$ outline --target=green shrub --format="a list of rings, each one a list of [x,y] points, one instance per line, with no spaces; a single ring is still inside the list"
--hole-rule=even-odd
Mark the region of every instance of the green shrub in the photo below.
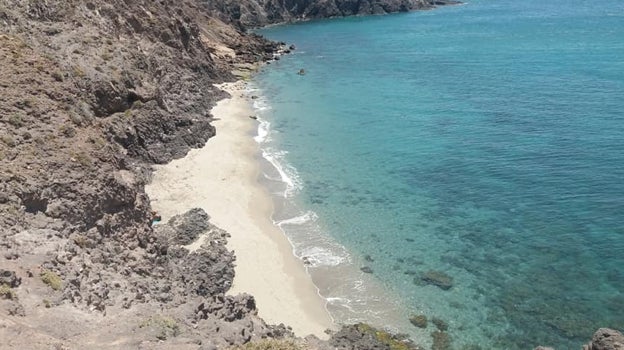
[[[266,339],[255,342],[251,342],[237,347],[231,348],[231,350],[305,350],[305,347],[304,347],[293,342],[294,341],[286,340]]]
[[[3,285],[0,285],[0,298],[5,299],[15,300],[17,297],[16,293],[11,289],[11,287],[5,284],[1,284]]]
[[[40,275],[42,281],[54,290],[60,290],[62,287],[62,279],[55,273],[49,270],[43,270]]]
[[[139,324],[139,328],[154,327],[158,332],[156,338],[160,340],[166,340],[170,336],[176,337],[180,332],[180,328],[178,324],[174,319],[170,317],[157,315],[158,316],[153,316]]]
[[[24,119],[21,115],[17,114],[14,114],[10,116],[8,120],[8,123],[17,128],[22,127],[24,124]]]

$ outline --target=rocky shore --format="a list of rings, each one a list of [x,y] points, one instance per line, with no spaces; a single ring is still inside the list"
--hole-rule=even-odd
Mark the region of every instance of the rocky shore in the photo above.
[[[1,0],[0,6],[0,235],[0,348],[19,349],[143,348],[148,349],[226,349],[255,343],[259,348],[310,349],[418,349],[412,342],[362,324],[343,327],[324,342],[314,337],[296,338],[286,325],[268,325],[258,316],[254,298],[248,294],[226,295],[234,277],[235,255],[225,247],[228,233],[210,223],[208,213],[196,208],[158,225],[144,187],[150,181],[151,166],[182,157],[191,149],[203,146],[216,133],[209,110],[227,95],[212,84],[237,80],[233,72],[245,72],[258,63],[272,59],[287,47],[245,32],[244,28],[294,20],[361,14],[372,14],[428,8],[445,3],[416,0],[358,1],[340,0],[302,1],[253,0],[243,1],[119,1]],[[586,349],[622,349],[621,334],[601,329]],[[183,247],[203,234],[210,238],[193,252]]]

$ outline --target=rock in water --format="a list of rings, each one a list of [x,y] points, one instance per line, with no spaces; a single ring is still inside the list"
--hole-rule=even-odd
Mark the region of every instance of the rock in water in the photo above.
[[[431,333],[431,335],[433,337],[433,341],[432,350],[447,350],[451,349],[451,339],[447,332],[435,331]]]
[[[433,319],[432,317],[432,322],[440,331],[444,331],[448,330],[448,324],[444,321],[436,317],[434,317]]]
[[[453,285],[453,278],[445,273],[443,272],[432,270],[430,270],[421,276],[420,280],[427,284],[431,284],[436,286],[444,290],[449,290]],[[414,281],[417,282],[419,281]]]
[[[373,271],[370,267],[366,266],[362,267],[361,270],[362,272],[372,274],[373,272]]]
[[[615,330],[607,328],[600,328],[593,336],[592,341],[588,344],[583,346],[583,350],[624,350],[624,335],[621,333]]]
[[[410,316],[409,320],[413,325],[419,328],[426,328],[428,323],[427,318],[425,315],[415,315],[411,317]]]

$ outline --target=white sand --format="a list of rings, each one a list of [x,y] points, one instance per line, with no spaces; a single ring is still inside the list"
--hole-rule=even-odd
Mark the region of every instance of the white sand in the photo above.
[[[204,148],[190,151],[186,157],[162,166],[156,166],[152,183],[146,189],[154,208],[165,220],[195,207],[203,208],[211,217],[211,222],[231,234],[228,245],[236,254],[236,274],[230,294],[246,292],[255,296],[260,315],[269,323],[276,324],[283,323],[292,327],[294,332],[301,337],[312,333],[325,339],[324,329],[333,327],[332,321],[326,309],[326,301],[322,299],[300,260],[293,255],[292,247],[280,229],[269,220],[274,208],[268,191],[258,184],[260,149],[252,136],[257,127],[257,122],[249,117],[254,114],[249,98],[244,95],[244,81],[231,84],[223,84],[221,88],[231,93],[233,97],[219,102],[211,112],[218,120],[213,123],[217,130],[217,135],[209,140]]]

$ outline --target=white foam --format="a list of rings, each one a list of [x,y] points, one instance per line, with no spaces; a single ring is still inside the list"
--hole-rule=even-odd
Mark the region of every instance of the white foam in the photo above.
[[[270,123],[267,121],[263,119],[258,118],[259,124],[257,132],[257,136],[254,137],[254,140],[259,143],[261,143],[269,141],[268,137],[270,128]]]
[[[313,211],[308,211],[300,215],[292,218],[279,221],[275,222],[275,225],[279,226],[287,224],[290,225],[302,225],[307,223],[312,222],[318,219],[318,215]]]
[[[269,148],[262,150],[262,156],[273,165],[278,172],[283,182],[287,185],[284,194],[285,197],[290,197],[303,188],[303,186],[299,176],[295,168],[287,164],[284,160],[287,153],[286,151],[276,150]]]
[[[305,258],[311,267],[328,266],[337,266],[348,261],[348,256],[343,256],[337,255],[330,251],[326,249],[319,247],[311,247],[305,249],[301,251],[302,258]]]

